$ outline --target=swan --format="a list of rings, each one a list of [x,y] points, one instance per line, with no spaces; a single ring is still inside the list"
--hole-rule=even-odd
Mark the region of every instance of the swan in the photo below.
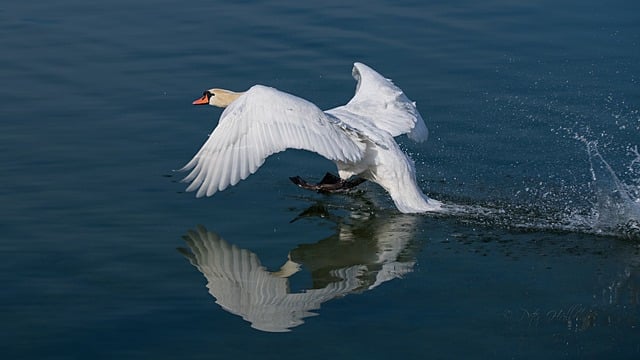
[[[210,196],[238,183],[256,171],[270,155],[291,148],[312,151],[334,162],[338,168],[339,180],[327,176],[321,184],[311,185],[298,178],[291,178],[299,186],[321,190],[326,186],[327,192],[357,185],[360,181],[348,180],[353,176],[358,176],[376,183],[387,191],[398,210],[403,213],[435,212],[442,209],[442,203],[426,196],[417,185],[414,163],[399,147],[393,137],[405,134],[414,141],[423,142],[428,138],[428,130],[414,103],[391,81],[363,63],[355,62],[352,74],[357,83],[355,94],[347,104],[325,111],[320,110],[316,105],[306,100],[271,87],[256,84],[243,93],[215,88],[204,91],[203,96],[192,103],[196,105],[208,105],[225,108],[216,127],[199,151],[181,170],[191,172],[182,180],[190,184],[185,191],[196,191],[196,197]]]

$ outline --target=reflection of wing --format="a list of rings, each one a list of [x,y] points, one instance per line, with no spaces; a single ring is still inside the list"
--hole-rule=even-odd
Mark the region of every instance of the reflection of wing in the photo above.
[[[378,250],[376,263],[383,264],[381,268],[376,274],[375,282],[368,287],[372,289],[383,283],[400,277],[412,271],[415,264],[415,259],[400,261],[400,255],[406,248],[414,235],[413,230],[419,217],[410,215],[401,215],[393,218],[393,221],[384,221],[379,223],[375,230],[373,236],[376,241]]]
[[[276,276],[266,270],[254,253],[231,245],[217,235],[201,227],[195,231],[189,231],[184,238],[193,253],[186,255],[192,263],[207,279],[210,294],[216,298],[216,302],[226,310],[240,316],[251,323],[254,328],[265,331],[280,332],[303,323],[303,318],[315,315],[311,310],[318,309],[323,302],[348,293],[360,286],[358,276],[361,270],[358,265],[333,271],[333,275],[343,280],[332,283],[321,289],[315,289],[300,293],[289,293],[288,279]]]
[[[338,223],[338,228],[336,234],[313,244],[301,244],[290,252],[291,260],[300,263],[311,272],[315,287],[322,287],[335,280],[332,274],[335,270],[357,265],[362,266],[364,270],[361,279],[361,288],[357,290],[372,289],[383,283],[403,276],[412,271],[416,261],[411,257],[403,256],[405,250],[415,235],[414,230],[421,217],[412,215],[404,215],[378,217],[370,214],[354,213],[352,217]]]

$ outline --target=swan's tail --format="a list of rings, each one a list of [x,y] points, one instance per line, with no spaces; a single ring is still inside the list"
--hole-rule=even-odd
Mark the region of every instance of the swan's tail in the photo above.
[[[394,203],[400,212],[407,213],[441,212],[444,210],[443,203],[437,200],[430,198],[421,192],[421,190],[416,186],[409,185],[401,188],[398,188],[397,186],[387,189]]]

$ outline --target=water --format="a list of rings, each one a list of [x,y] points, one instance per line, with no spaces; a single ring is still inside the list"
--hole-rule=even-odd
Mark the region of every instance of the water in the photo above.
[[[300,3],[288,0],[265,2],[230,2],[119,1],[93,4],[69,0],[54,3],[10,2],[0,9],[0,155],[4,172],[0,180],[0,325],[2,358],[283,358],[387,358],[391,356],[450,358],[637,358],[640,352],[640,245],[639,241],[640,131],[640,7],[633,2],[468,1],[446,2],[393,1]],[[352,62],[362,61],[394,80],[418,105],[432,134],[426,145],[398,140],[416,162],[420,183],[426,193],[451,205],[452,213],[438,216],[400,215],[382,190],[368,183],[351,195],[325,196],[304,192],[288,182],[287,177],[320,178],[333,164],[310,153],[293,151],[271,156],[256,175],[209,199],[194,199],[175,171],[191,158],[213,127],[221,111],[189,105],[205,89],[214,86],[242,90],[255,83],[278,87],[328,108],[343,104],[353,94]],[[243,255],[230,262],[253,271],[226,272],[240,277],[223,285],[254,301],[252,307],[213,287],[206,272],[224,264],[215,245]],[[272,277],[289,259],[301,268],[289,278]],[[256,297],[251,275],[275,281]]]

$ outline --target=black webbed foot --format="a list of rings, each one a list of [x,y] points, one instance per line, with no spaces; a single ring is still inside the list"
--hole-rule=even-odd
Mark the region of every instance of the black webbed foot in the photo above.
[[[322,193],[326,193],[341,192],[349,190],[363,183],[367,179],[359,178],[359,177],[352,179],[344,180],[332,174],[327,172],[320,182],[316,184],[309,183],[300,177],[298,176],[290,177],[290,180],[295,184],[302,188]]]

